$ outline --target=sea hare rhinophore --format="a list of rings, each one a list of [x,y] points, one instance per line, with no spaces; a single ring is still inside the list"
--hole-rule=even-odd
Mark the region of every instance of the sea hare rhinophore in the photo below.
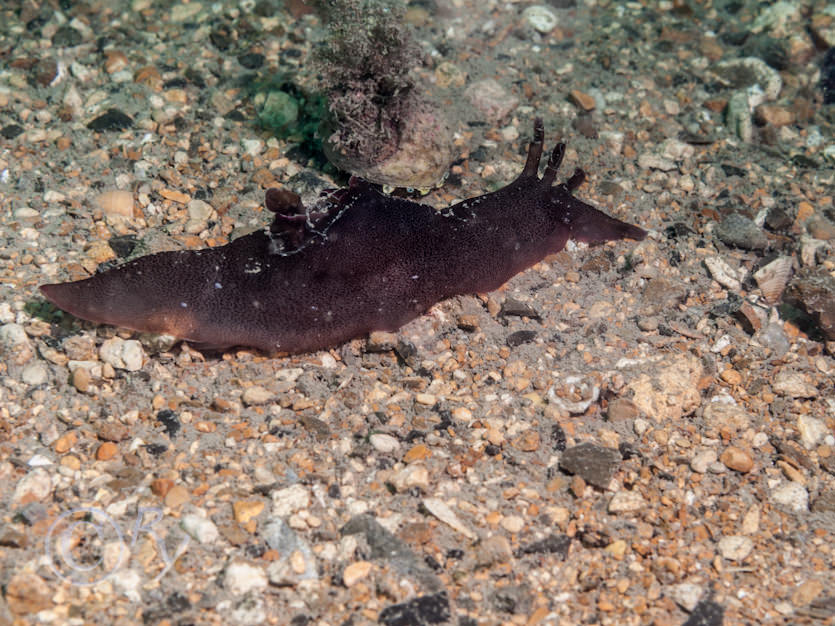
[[[542,120],[537,119],[524,170],[511,184],[491,193],[466,200],[439,211],[426,205],[383,194],[375,185],[353,178],[347,188],[325,192],[311,208],[304,207],[297,193],[271,188],[266,195],[266,207],[275,214],[271,227],[242,237],[226,245],[202,250],[166,252],[145,256],[81,281],[41,286],[44,296],[59,307],[83,319],[137,330],[169,334],[204,348],[251,346],[269,353],[295,353],[328,348],[375,330],[395,330],[441,300],[455,295],[492,291],[518,273],[564,247],[569,238],[586,243],[629,238],[639,240],[647,234],[642,229],[606,215],[572,196],[586,176],[578,169],[565,183],[553,185],[566,148],[559,143],[551,154],[541,179],[538,175],[544,136]]]

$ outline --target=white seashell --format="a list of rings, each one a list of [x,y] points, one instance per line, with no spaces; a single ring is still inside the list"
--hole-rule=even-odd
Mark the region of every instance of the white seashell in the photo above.
[[[781,256],[761,268],[754,273],[754,277],[767,303],[773,305],[780,301],[784,289],[790,277],[793,264],[793,257]]]
[[[550,403],[571,414],[583,414],[593,402],[597,401],[601,390],[593,378],[574,375],[570,375],[556,383],[548,390],[547,396]]]
[[[737,292],[741,290],[741,281],[744,276],[744,270],[740,269],[739,271],[735,270],[719,256],[705,258],[704,262],[714,280],[724,287],[733,291]]]

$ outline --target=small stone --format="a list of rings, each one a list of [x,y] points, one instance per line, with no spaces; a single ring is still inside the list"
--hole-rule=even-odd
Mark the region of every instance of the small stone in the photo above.
[[[617,398],[610,401],[608,406],[606,415],[609,421],[616,422],[636,419],[639,415],[639,411],[635,404],[630,400],[625,398]]]
[[[105,71],[109,74],[113,74],[127,68],[129,63],[126,54],[120,50],[110,49],[104,51],[105,57],[105,65],[104,63]]]
[[[505,341],[508,347],[514,348],[524,344],[529,343],[535,340],[538,332],[531,330],[519,330],[508,335]]]
[[[59,454],[63,454],[69,451],[76,443],[78,439],[77,432],[73,430],[66,433],[57,439],[53,445],[55,452]]]
[[[767,124],[778,127],[794,124],[796,120],[796,115],[794,111],[782,106],[770,104],[761,104],[755,111],[755,119],[762,124]]]
[[[130,437],[131,433],[128,427],[124,424],[117,422],[108,422],[99,427],[97,434],[98,438],[104,441],[119,442],[124,441]]]
[[[272,514],[275,517],[285,518],[298,511],[309,507],[311,496],[307,488],[300,484],[296,484],[285,488],[276,490],[272,492],[273,507]]]
[[[223,580],[223,586],[231,593],[235,595],[240,595],[254,590],[265,589],[268,585],[268,579],[263,569],[245,562],[233,562],[227,566]]]
[[[218,540],[219,536],[218,528],[212,520],[197,514],[187,514],[182,517],[180,524],[183,531],[200,543],[204,545],[214,543]]]
[[[318,576],[315,557],[309,544],[299,537],[293,529],[280,518],[273,518],[264,524],[260,534],[266,542],[269,547],[280,555],[279,559],[270,564],[267,571],[270,582],[275,585],[293,585],[304,580],[315,580]]]
[[[605,551],[613,556],[618,559],[622,558],[626,552],[628,545],[625,540],[619,539],[614,541],[605,548]]]
[[[608,511],[613,514],[622,513],[629,513],[643,510],[647,505],[646,501],[638,491],[632,490],[621,490],[614,495],[609,502],[608,507]]]
[[[804,375],[800,372],[784,368],[777,373],[772,383],[772,387],[776,392],[791,398],[810,398],[817,397],[818,391],[816,387],[807,381]]]
[[[807,489],[799,483],[795,482],[786,482],[772,491],[771,498],[774,503],[788,508],[793,511],[798,512],[808,510],[809,495]]]
[[[145,354],[140,342],[136,340],[128,340],[124,342],[122,353],[122,357],[124,364],[124,368],[128,371],[137,371],[141,369],[145,360]]]
[[[734,434],[745,430],[751,426],[751,416],[745,409],[735,402],[731,396],[724,392],[712,397],[705,407],[703,413],[703,418],[707,426],[713,429],[725,431]]]
[[[733,213],[724,218],[716,228],[716,234],[719,239],[727,245],[749,250],[761,250],[766,248],[768,244],[768,240],[763,230],[750,219],[738,213]]]
[[[814,579],[809,579],[798,585],[792,593],[791,598],[792,604],[797,607],[805,607],[812,603],[824,590],[824,585],[820,580]]]
[[[749,535],[753,535],[758,531],[760,522],[761,510],[759,506],[753,505],[745,514],[740,525],[740,530],[742,534]]]
[[[502,517],[500,525],[505,531],[512,533],[519,533],[525,526],[525,520],[521,516],[513,515]]]
[[[369,437],[369,441],[374,449],[380,452],[388,454],[393,453],[401,447],[398,439],[389,434],[381,433],[374,433]]]
[[[20,572],[11,577],[6,585],[5,594],[5,599],[10,611],[17,615],[23,615],[37,613],[52,607],[52,601],[53,591],[50,587],[41,577],[29,572]]]
[[[436,498],[426,498],[422,501],[424,506],[430,513],[449,526],[469,539],[474,539],[475,535],[471,530],[464,525],[446,503]]]
[[[52,38],[52,45],[56,48],[64,48],[78,46],[83,42],[83,36],[81,32],[75,28],[66,24],[59,27],[55,32]]]
[[[189,3],[176,4],[171,8],[170,15],[170,19],[173,23],[192,21],[204,8],[202,4],[189,2]]]
[[[728,446],[720,457],[720,461],[728,468],[742,473],[750,472],[753,468],[753,460],[749,453],[741,449],[734,446]]]
[[[127,218],[132,218],[134,210],[134,200],[133,195],[130,191],[124,190],[110,190],[101,193],[93,199],[93,205],[100,209],[106,216],[117,216]]]
[[[166,199],[179,204],[186,205],[191,201],[191,196],[185,193],[173,189],[165,188],[159,189],[159,194]]]
[[[813,512],[820,513],[835,513],[835,490],[829,489],[821,492],[812,504],[811,509]]]
[[[16,485],[13,498],[14,503],[19,504],[24,500],[41,502],[48,498],[52,492],[52,480],[48,472],[41,467],[37,467],[21,478]]]
[[[118,453],[118,448],[117,444],[110,442],[104,442],[96,449],[96,459],[100,461],[107,461],[115,457]]]
[[[813,215],[806,223],[807,230],[813,239],[826,241],[835,240],[835,224],[821,215]]]
[[[35,361],[26,365],[21,372],[21,381],[32,386],[36,386],[44,384],[48,379],[48,370],[46,364],[42,361]]]
[[[487,567],[496,564],[509,563],[512,558],[512,549],[508,539],[501,535],[494,535],[484,540],[477,545],[475,549],[475,555],[476,563],[482,567]]]
[[[241,500],[233,503],[233,511],[235,520],[241,524],[246,524],[251,520],[258,516],[265,509],[265,502],[258,500]]]
[[[522,12],[522,17],[533,29],[542,34],[547,34],[554,30],[557,25],[558,21],[557,15],[549,7],[542,5],[535,5],[527,8]]]
[[[519,102],[518,98],[510,93],[494,79],[485,79],[472,84],[465,90],[464,95],[485,118],[488,122],[494,125],[507,116],[517,107]]]
[[[159,497],[164,497],[170,490],[174,485],[173,480],[166,478],[159,478],[153,480],[150,485],[151,491]]]
[[[183,485],[175,485],[167,492],[164,498],[164,502],[165,506],[174,509],[178,508],[189,501],[191,496],[188,490]]]
[[[343,570],[343,582],[348,589],[368,576],[373,567],[373,563],[366,561],[359,561],[350,564]]]
[[[366,344],[366,350],[373,353],[382,352],[386,352],[394,349],[397,344],[398,340],[396,333],[381,331],[374,331],[369,334]]]
[[[539,433],[533,429],[529,429],[513,440],[513,446],[517,449],[524,452],[534,452],[538,450],[541,443],[541,439]]]
[[[656,363],[629,364],[622,367],[633,378],[623,393],[632,392],[631,400],[643,414],[652,419],[663,423],[680,418],[700,405],[702,399],[699,384],[705,370],[700,360],[691,354],[669,355]],[[644,432],[649,423],[639,418],[632,424],[637,433],[639,428]]]
[[[702,474],[706,473],[710,467],[712,465],[718,460],[718,456],[715,450],[707,449],[699,452],[691,459],[690,464],[691,469],[695,472]]]
[[[740,373],[734,369],[730,368],[723,371],[721,375],[722,380],[727,383],[731,385],[740,385],[742,382],[742,377]]]
[[[423,491],[427,491],[429,487],[429,472],[423,463],[414,463],[406,466],[391,477],[391,482],[397,491],[402,493],[408,491],[413,488],[417,488]]]
[[[673,585],[667,588],[667,594],[680,606],[688,612],[692,612],[695,608],[703,594],[703,589],[698,585],[690,583],[682,583]]]
[[[267,615],[266,604],[263,596],[255,593],[244,595],[237,600],[229,616],[229,623],[241,626],[260,626],[269,622]],[[161,622],[166,623],[167,619]]]
[[[403,457],[403,462],[407,464],[426,459],[432,456],[431,450],[424,444],[417,444],[407,451]]]
[[[564,451],[560,460],[560,468],[572,474],[576,474],[583,478],[586,482],[602,489],[606,489],[621,461],[621,455],[617,450],[596,445],[589,442],[585,442]]]
[[[84,367],[78,367],[72,372],[71,381],[76,390],[82,393],[89,391],[91,380],[90,371]]]
[[[801,443],[809,450],[818,446],[829,432],[828,428],[822,420],[806,415],[799,415],[797,421],[797,426]]]
[[[112,108],[94,119],[86,125],[90,130],[99,131],[119,131],[124,130],[133,126],[133,120],[127,115],[118,109]]]
[[[145,358],[144,351],[140,342],[135,340],[124,340],[118,337],[113,337],[103,342],[99,350],[100,359],[111,366],[115,369],[121,369],[129,371],[137,371],[141,368]]]
[[[241,398],[243,403],[248,406],[268,404],[273,397],[273,392],[261,386],[255,385],[245,389]]]
[[[596,104],[594,98],[586,93],[576,89],[575,89],[570,92],[570,99],[580,108],[584,111],[589,112],[595,110]]]
[[[434,594],[415,598],[402,603],[388,606],[379,613],[378,622],[384,626],[420,625],[441,624],[448,622],[452,618],[448,596],[446,590]]]
[[[479,316],[470,314],[462,314],[458,316],[457,323],[458,327],[466,331],[470,332],[478,330],[480,326],[479,320]]]
[[[740,535],[723,536],[718,543],[718,550],[722,557],[729,560],[740,562],[747,558],[753,549],[754,545],[753,540],[748,537]]]

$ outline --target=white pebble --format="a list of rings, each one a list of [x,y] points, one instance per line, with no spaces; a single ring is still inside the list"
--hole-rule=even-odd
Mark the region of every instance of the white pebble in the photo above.
[[[667,594],[679,605],[688,612],[692,612],[695,608],[703,594],[703,589],[698,585],[690,583],[679,583],[668,587]]]
[[[52,492],[52,480],[48,472],[41,467],[37,467],[21,478],[16,485],[13,497],[13,502],[18,502],[28,494],[36,500],[41,501],[45,500]]]
[[[783,484],[772,491],[771,496],[772,501],[776,504],[784,506],[794,511],[803,511],[808,509],[808,501],[809,497],[808,492],[804,486],[799,483],[791,481]]]
[[[22,346],[28,346],[30,342],[24,328],[20,324],[14,323],[8,323],[0,327],[0,346],[5,349],[13,349]]]
[[[609,513],[626,513],[639,511],[647,507],[645,500],[638,491],[621,490],[614,495],[609,502],[608,507]]]
[[[555,13],[548,7],[541,5],[534,5],[526,9],[523,13],[523,17],[529,25],[542,34],[549,34],[557,25],[558,19]]]
[[[216,525],[209,519],[196,514],[188,514],[182,517],[180,524],[183,530],[190,536],[202,544],[210,544],[216,542],[219,536],[219,533]]]
[[[140,342],[135,340],[130,340],[126,341],[118,337],[112,337],[102,343],[99,352],[100,359],[115,369],[122,369],[130,371],[137,371],[141,368],[145,358],[145,354]]]
[[[719,542],[718,547],[719,551],[723,558],[739,562],[744,560],[751,552],[754,546],[753,541],[748,537],[737,535],[724,536]]]
[[[805,415],[800,415],[797,421],[797,425],[800,436],[801,443],[808,449],[813,449],[819,444],[828,433],[828,429],[826,425],[823,421],[813,417]]]
[[[25,366],[21,373],[21,381],[32,386],[40,385],[46,382],[48,378],[48,370],[45,364],[41,361],[35,361]]]
[[[273,508],[272,512],[274,516],[285,517],[300,510],[305,509],[310,506],[310,493],[304,486],[297,484],[286,488],[274,491],[272,495],[273,503]]]
[[[255,385],[256,386],[249,387],[244,391],[241,398],[244,404],[248,406],[265,404],[271,400],[273,396],[272,392],[264,387]]]
[[[369,440],[371,444],[377,451],[385,453],[392,453],[400,448],[400,442],[394,437],[388,434],[382,433],[376,433],[370,436]]]
[[[711,465],[718,460],[718,456],[715,450],[707,449],[699,452],[691,459],[690,464],[691,469],[695,472],[702,474],[706,473]]]
[[[224,576],[224,587],[233,594],[238,595],[246,593],[252,590],[266,588],[268,584],[267,576],[262,568],[243,562],[235,562],[227,566]]]

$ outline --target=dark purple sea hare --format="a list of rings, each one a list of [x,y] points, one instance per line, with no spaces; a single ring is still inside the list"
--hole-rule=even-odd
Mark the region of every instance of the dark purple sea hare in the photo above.
[[[287,190],[269,189],[265,206],[276,215],[269,228],[242,237],[226,245],[202,250],[167,252],[145,256],[85,280],[41,286],[42,293],[54,304],[80,318],[137,330],[169,334],[205,348],[252,346],[269,353],[295,353],[328,348],[375,330],[394,331],[441,300],[456,295],[492,291],[518,273],[564,247],[569,238],[585,243],[645,237],[644,230],[606,215],[572,196],[586,176],[579,169],[563,184],[553,185],[566,148],[562,143],[554,148],[541,179],[538,175],[544,136],[542,121],[537,119],[524,170],[512,183],[495,192],[472,198],[438,211],[429,206],[384,194],[368,182],[353,178],[348,188],[328,191],[308,210],[296,194]]]

